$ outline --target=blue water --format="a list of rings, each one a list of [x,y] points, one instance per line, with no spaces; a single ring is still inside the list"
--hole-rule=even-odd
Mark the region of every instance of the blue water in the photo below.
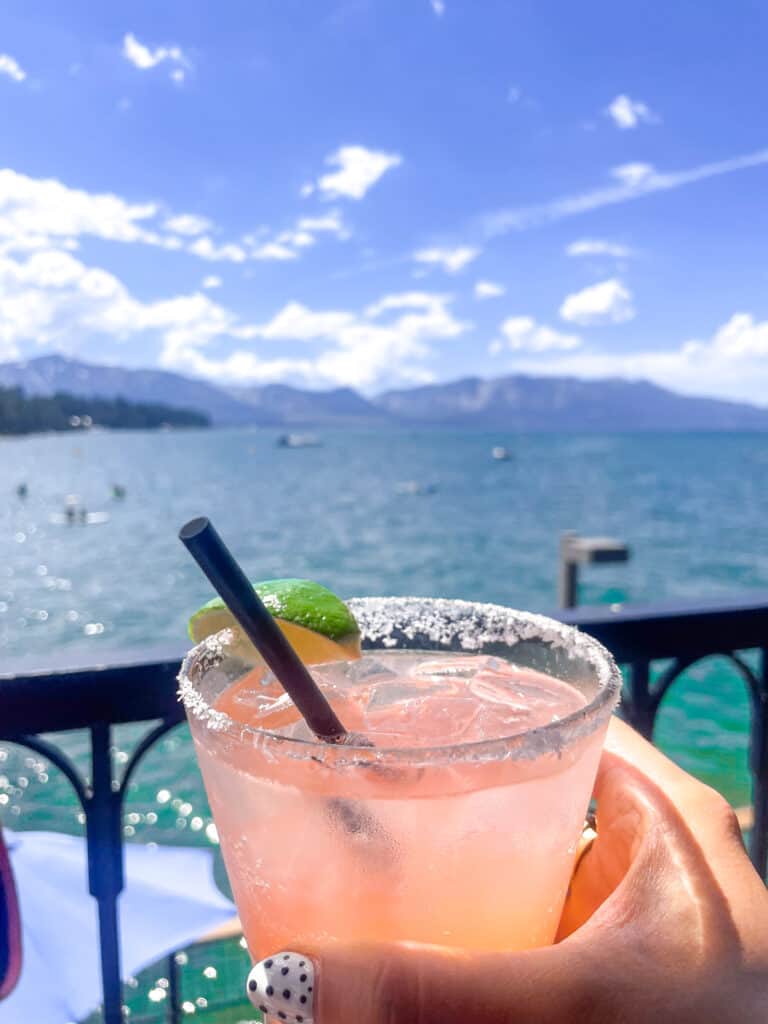
[[[87,660],[117,650],[183,649],[187,617],[211,592],[175,537],[180,524],[195,514],[209,514],[252,577],[307,576],[320,580],[342,595],[405,594],[455,596],[541,610],[554,608],[558,535],[565,529],[619,536],[632,546],[631,562],[584,571],[581,602],[647,601],[733,595],[768,586],[768,439],[763,435],[520,436],[476,433],[324,431],[322,448],[277,449],[272,431],[235,430],[179,433],[97,433],[0,440],[0,666],[17,661],[54,666],[62,655]],[[708,661],[693,668],[662,714],[658,738],[683,764],[716,784],[735,802],[746,802],[746,699],[740,682],[725,666]],[[183,729],[152,754],[135,779],[128,838],[205,843],[210,819]],[[13,814],[17,826],[79,828],[76,809],[57,773],[9,747],[0,771],[0,812]],[[59,521],[69,493],[105,521],[84,526]],[[494,462],[489,450],[499,443],[511,448],[512,461]],[[114,481],[127,488],[123,502],[110,497]],[[403,485],[413,480],[430,493],[403,493]],[[16,498],[15,487],[24,480],[30,489],[27,500]],[[133,735],[125,729],[119,750],[129,749]],[[82,753],[82,738],[70,738],[70,749]]]

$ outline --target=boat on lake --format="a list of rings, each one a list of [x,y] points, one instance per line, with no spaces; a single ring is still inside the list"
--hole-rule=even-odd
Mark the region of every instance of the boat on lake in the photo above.
[[[317,447],[322,446],[322,442],[316,435],[308,434],[281,434],[276,441],[276,446],[283,448],[294,448]]]
[[[418,481],[411,480],[409,481],[402,481],[396,484],[396,493],[404,495],[430,495],[437,492],[437,485],[433,483],[422,483]]]

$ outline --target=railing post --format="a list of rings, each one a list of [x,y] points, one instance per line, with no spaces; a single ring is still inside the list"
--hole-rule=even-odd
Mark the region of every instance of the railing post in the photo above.
[[[182,1018],[181,995],[181,982],[180,971],[176,953],[171,953],[168,958],[168,966],[167,973],[169,984],[168,993],[167,1016],[167,1024],[179,1024]]]
[[[763,648],[760,653],[760,662],[757,674],[759,690],[754,696],[752,728],[750,738],[750,766],[753,782],[754,821],[750,839],[750,856],[755,867],[761,877],[765,879],[768,866],[768,648]]]
[[[570,609],[576,607],[578,600],[578,565],[583,564],[599,564],[625,562],[629,559],[630,551],[625,543],[614,538],[606,537],[583,537],[572,531],[561,533],[559,546],[558,589],[558,604],[561,609]]]
[[[578,602],[578,565],[572,554],[572,547],[577,535],[574,531],[568,531],[561,534],[559,546],[559,554],[557,600],[559,608],[568,609],[575,607]]]
[[[629,700],[624,702],[622,706],[627,721],[648,740],[652,740],[656,713],[656,704],[650,692],[650,662],[645,659],[638,659],[630,664],[628,681],[629,685]]]
[[[117,901],[124,884],[121,818],[121,798],[113,784],[110,725],[99,723],[91,727],[92,765],[92,784],[86,807],[89,889],[98,904],[104,1024],[123,1024],[122,991]]]

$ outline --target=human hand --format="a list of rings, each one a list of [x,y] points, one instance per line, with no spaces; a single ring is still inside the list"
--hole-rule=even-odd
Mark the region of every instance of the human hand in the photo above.
[[[559,943],[550,947],[518,953],[482,953],[407,943],[369,947],[327,946],[292,955],[305,958],[309,992],[298,1016],[324,1024],[443,1024],[453,1018],[467,1024],[632,1024],[756,1024],[768,1020],[768,892],[747,858],[734,812],[716,792],[686,774],[617,718],[611,723],[596,782],[598,837],[579,862],[560,924]],[[251,995],[256,1005],[264,1000],[274,957],[255,966],[249,978],[260,989]],[[283,1019],[298,1020],[293,1010]]]

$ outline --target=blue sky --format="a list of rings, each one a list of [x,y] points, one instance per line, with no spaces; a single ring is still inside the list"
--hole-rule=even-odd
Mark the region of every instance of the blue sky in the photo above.
[[[768,16],[760,2],[660,4],[476,0],[273,0],[93,3],[7,0],[0,12],[0,360],[60,351],[94,361],[160,367],[225,382],[252,383],[277,380],[318,388],[344,384],[369,392],[390,386],[516,372],[645,377],[687,392],[768,402],[768,134],[765,111]]]

